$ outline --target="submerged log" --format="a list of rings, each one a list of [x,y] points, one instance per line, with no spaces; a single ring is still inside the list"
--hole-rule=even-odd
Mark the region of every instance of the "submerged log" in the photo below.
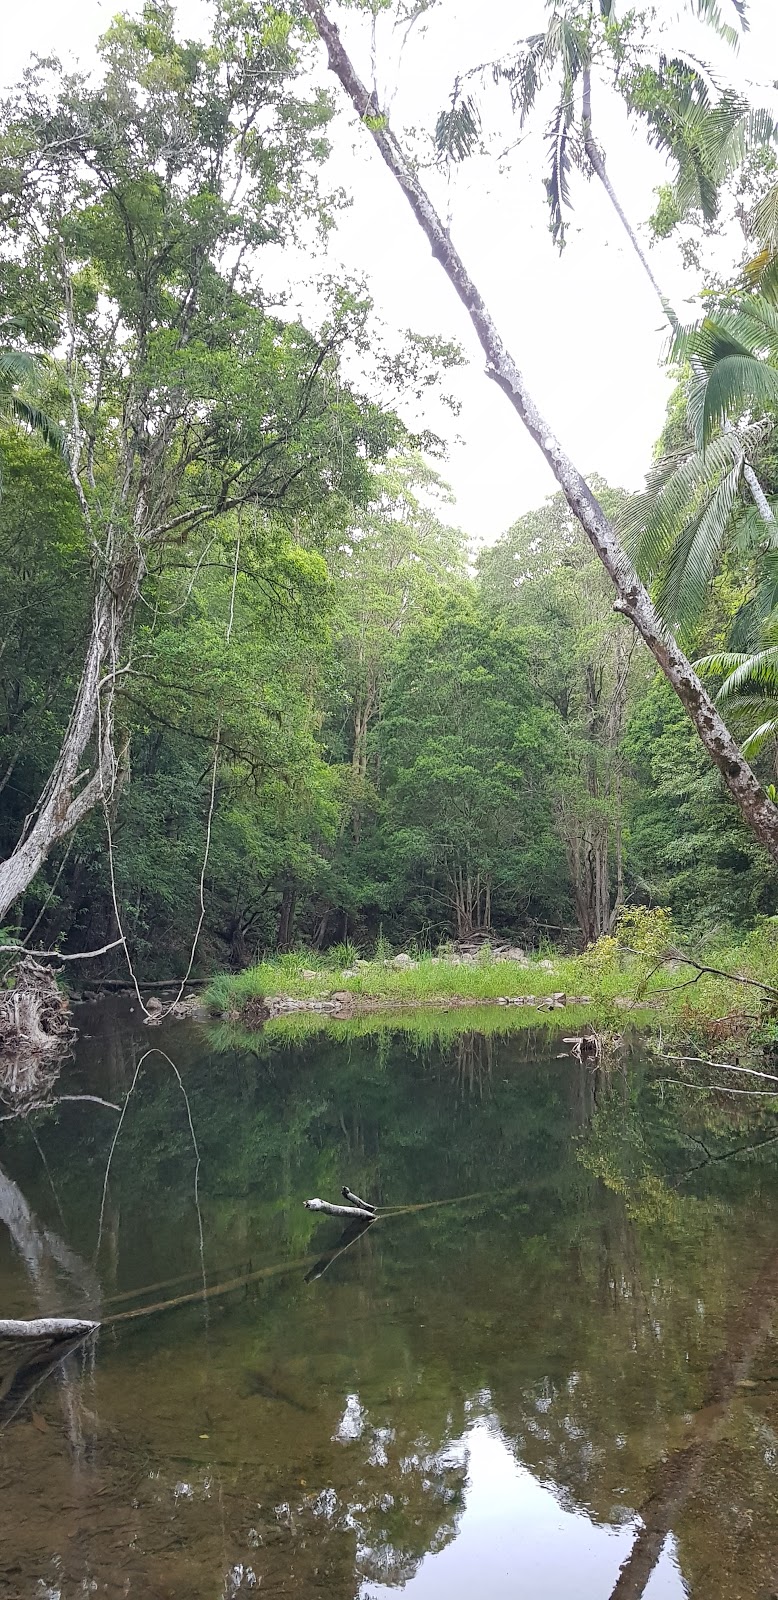
[[[585,1057],[598,1059],[602,1054],[602,1042],[599,1036],[595,1034],[588,1034],[584,1035],[564,1037],[563,1042],[573,1047],[571,1054],[581,1061]]]
[[[362,1206],[345,1206],[331,1203],[318,1198],[312,1198],[304,1202],[305,1208],[309,1210],[339,1217],[361,1218],[363,1220],[373,1220],[376,1212],[366,1209]]]

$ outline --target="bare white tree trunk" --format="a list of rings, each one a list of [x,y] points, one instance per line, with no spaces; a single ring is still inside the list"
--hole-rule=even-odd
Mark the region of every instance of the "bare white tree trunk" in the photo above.
[[[358,76],[337,30],[318,0],[303,1],[327,49],[330,67],[348,95],[360,119],[364,119],[384,161],[403,192],[424,235],[468,313],[487,360],[487,373],[503,390],[545,458],[570,507],[583,528],[616,590],[615,608],[632,621],[691,718],[703,745],[755,837],[778,861],[778,809],[767,796],[687,658],[664,626],[645,588],[632,567],[608,518],[580,472],[572,463],[537,408],[521,374],[435,208],[370,92]]]
[[[55,845],[66,837],[99,801],[102,794],[111,794],[118,768],[113,746],[113,692],[122,606],[115,590],[105,580],[100,584],[94,603],[89,642],[71,716],[56,763],[37,806],[12,854],[0,864],[0,920],[33,879]],[[124,579],[129,577],[134,592],[136,575],[125,572]],[[90,744],[94,746],[91,757],[87,754]]]

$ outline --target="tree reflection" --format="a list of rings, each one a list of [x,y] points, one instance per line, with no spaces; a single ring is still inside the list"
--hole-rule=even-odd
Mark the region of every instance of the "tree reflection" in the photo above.
[[[768,1151],[690,1172],[701,1137],[714,1155],[767,1134],[728,1109],[659,1101],[639,1060],[600,1070],[558,1056],[559,1043],[526,1036],[486,1042],[471,1034],[446,1051],[384,1039],[379,1056],[361,1040],[346,1049],[329,1039],[270,1055],[203,1057],[200,1034],[183,1028],[171,1043],[186,1080],[202,1155],[201,1193],[210,1281],[244,1261],[246,1284],[240,1294],[212,1300],[207,1329],[197,1304],[117,1327],[101,1344],[90,1402],[97,1418],[91,1469],[100,1496],[80,1511],[53,1424],[45,1437],[27,1422],[8,1433],[0,1480],[7,1515],[0,1562],[12,1552],[25,1600],[56,1570],[62,1600],[114,1582],[119,1560],[127,1595],[235,1596],[257,1590],[354,1600],[366,1584],[405,1585],[426,1555],[455,1541],[466,1497],[468,1427],[486,1417],[515,1457],[568,1508],[606,1527],[643,1520],[614,1595],[640,1595],[671,1530],[689,1592],[703,1600],[731,1600],[767,1589],[778,1532],[778,1415],[770,1327],[775,1301],[775,1171]],[[116,1221],[111,1252],[103,1258],[108,1295],[176,1281],[146,1298],[174,1295],[199,1278],[189,1133],[176,1084],[153,1074],[141,1082],[111,1169]],[[83,1260],[93,1246],[106,1148],[102,1124],[74,1149],[74,1123],[63,1108],[36,1129],[70,1229],[61,1246]],[[304,1196],[337,1191],[344,1180],[386,1207],[436,1203],[381,1218],[341,1251],[337,1224],[303,1211]],[[33,1217],[45,1219],[52,1195],[23,1135],[6,1130],[4,1160]],[[82,1086],[99,1089],[99,1043],[78,1060]],[[127,1076],[121,1036],[112,1054],[113,1095]]]

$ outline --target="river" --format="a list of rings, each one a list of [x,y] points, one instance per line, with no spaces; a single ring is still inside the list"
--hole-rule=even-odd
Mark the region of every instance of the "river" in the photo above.
[[[94,1315],[102,1331],[33,1389],[0,1432],[0,1592],[5,1600],[231,1600],[238,1596],[293,1595],[300,1600],[545,1600],[768,1600],[778,1589],[778,1170],[763,1104],[658,1092],[636,1046],[624,1046],[600,1069],[573,1059],[557,1033],[465,1033],[439,1041],[427,1030],[270,1030],[252,1040],[188,1022],[147,1030],[123,1001],[81,1009],[79,1044],[54,1089],[58,1104],[0,1126],[0,1278],[4,1316]],[[379,1219],[357,1237],[302,1205],[312,1195],[338,1200],[343,1182],[379,1206]],[[136,1081],[105,1178],[121,1105]]]

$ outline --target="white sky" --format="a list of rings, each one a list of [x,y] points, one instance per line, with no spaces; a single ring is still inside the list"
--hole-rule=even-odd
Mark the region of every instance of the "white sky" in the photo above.
[[[669,382],[658,361],[666,339],[657,302],[599,186],[573,174],[569,242],[561,259],[550,242],[543,184],[545,101],[533,121],[534,129],[503,170],[492,156],[466,164],[448,185],[438,177],[430,179],[437,204],[550,425],[579,466],[630,489],[640,486],[662,423]],[[331,176],[355,197],[314,270],[366,275],[381,319],[390,331],[408,328],[461,340],[471,361],[447,382],[463,406],[457,419],[431,401],[425,420],[449,440],[449,455],[441,469],[457,496],[453,516],[475,540],[492,540],[524,511],[539,503],[554,487],[548,469],[502,394],[484,377],[483,360],[463,312],[365,131],[345,111],[334,124]],[[492,56],[512,40],[543,26],[544,0],[441,0],[426,33],[411,37],[397,78],[389,56],[379,51],[379,89],[396,91],[392,122],[431,127],[457,72]],[[30,0],[5,10],[0,80],[14,82],[34,52],[92,64],[95,42],[119,6],[112,0]],[[773,80],[778,78],[777,0],[750,0],[751,27],[735,57],[711,35],[686,22],[674,25],[667,45],[685,44],[722,68],[759,103],[774,103]],[[663,165],[616,105],[594,89],[593,124],[607,153],[610,175],[632,222],[640,226],[653,208],[653,191],[665,176]],[[655,277],[679,310],[699,287],[672,242],[651,250]],[[274,281],[290,286],[303,311],[313,312],[311,260],[290,252],[268,265]],[[370,79],[369,34],[361,19],[350,18],[348,40],[364,78]],[[181,29],[191,36],[207,31],[205,0],[180,0]],[[743,244],[731,235],[716,249],[717,265],[727,267]],[[669,16],[678,9],[674,0],[659,0],[659,10]]]

